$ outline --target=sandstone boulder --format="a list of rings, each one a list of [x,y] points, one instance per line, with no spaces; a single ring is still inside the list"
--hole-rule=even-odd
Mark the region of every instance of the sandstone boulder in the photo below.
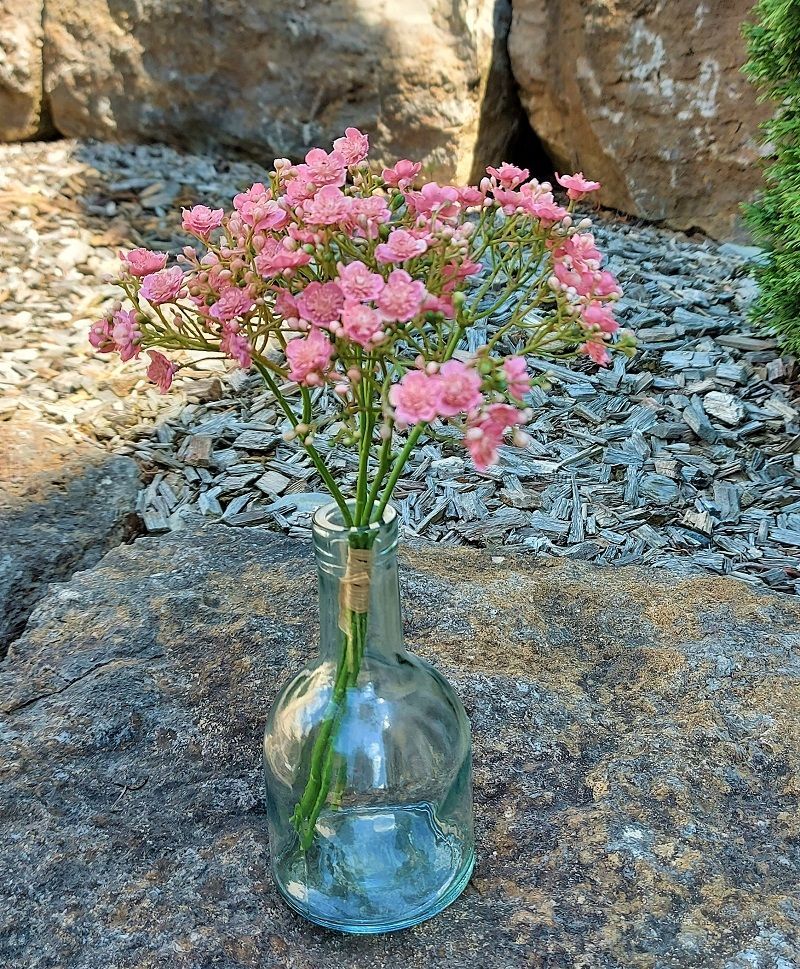
[[[424,160],[432,176],[468,178],[474,166],[500,157],[514,132],[517,115],[506,47],[510,0],[408,0],[401,4],[378,4],[368,0],[309,0],[301,4],[276,0],[222,0],[211,5],[187,0],[153,0],[144,5],[133,0],[61,0],[48,4],[46,21],[47,89],[55,125],[64,135],[106,139],[159,140],[201,148],[235,145],[268,162],[277,156],[300,157],[312,146],[327,143],[352,124],[371,134],[377,157],[409,157]]]
[[[446,913],[412,930],[373,939],[344,938],[307,925],[280,903],[270,877],[259,746],[266,711],[281,683],[313,650],[317,606],[308,544],[260,531],[212,527],[123,545],[42,600],[0,671],[3,753],[0,769],[0,964],[31,969],[240,969],[270,967],[297,969],[524,967],[564,969],[791,967],[796,959],[800,772],[800,604],[721,578],[681,578],[637,568],[605,569],[575,562],[507,558],[498,564],[485,552],[423,547],[406,554],[402,568],[407,644],[451,676],[471,716],[475,745],[478,864],[470,888]]]
[[[136,522],[135,506],[139,484],[138,466],[128,457],[112,456],[100,449],[77,444],[62,429],[39,422],[0,422],[0,659],[9,643],[21,630],[36,601],[43,595],[49,583],[63,580],[77,570],[95,564],[110,548],[134,535]]]
[[[47,127],[46,112],[43,107],[43,65],[42,42],[43,0],[0,0],[0,141],[27,140],[44,132]]]
[[[603,182],[602,203],[648,219],[663,220],[680,229],[699,228],[720,239],[741,235],[739,204],[757,193],[760,183],[758,124],[770,113],[767,106],[757,105],[755,91],[739,71],[747,56],[739,28],[752,8],[752,0],[729,0],[725,2],[609,0],[514,0],[509,46],[512,66],[532,126],[544,143],[558,169],[581,170]]]

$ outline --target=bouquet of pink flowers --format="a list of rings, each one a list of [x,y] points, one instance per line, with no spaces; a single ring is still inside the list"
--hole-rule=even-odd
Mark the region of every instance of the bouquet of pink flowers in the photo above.
[[[279,158],[265,181],[234,197],[232,212],[200,205],[183,210],[183,228],[198,239],[170,266],[167,254],[139,248],[121,255],[123,269],[117,281],[127,299],[92,326],[89,341],[101,352],[118,352],[125,361],[149,353],[148,376],[165,392],[180,366],[159,351],[216,353],[259,371],[292,425],[291,436],[304,446],[349,525],[360,526],[380,519],[411,450],[429,425],[445,420],[457,427],[477,469],[484,470],[497,460],[498,447],[507,437],[520,446],[528,441],[521,428],[530,416],[523,403],[531,384],[525,354],[555,357],[586,355],[603,366],[614,349],[630,354],[634,341],[619,329],[612,308],[621,291],[612,274],[603,270],[588,219],[574,220],[573,204],[600,186],[579,174],[556,177],[569,199],[565,208],[555,200],[551,185],[508,163],[488,170],[479,186],[456,187],[429,182],[416,187],[421,165],[404,159],[377,174],[368,165],[368,137],[352,127],[328,151],[313,148],[300,165]],[[359,449],[359,471],[352,510],[314,445],[315,425],[331,418],[332,407],[343,426],[339,443]],[[505,321],[471,354],[464,350],[465,336],[502,308]],[[284,392],[287,382],[300,386],[298,410]],[[314,408],[325,385],[324,414]]]
[[[139,248],[123,254],[118,284],[126,299],[91,327],[90,342],[101,352],[118,352],[125,361],[149,353],[148,376],[166,393],[179,366],[161,351],[195,351],[229,358],[243,368],[256,367],[290,422],[288,436],[303,445],[340,509],[351,542],[339,619],[343,642],[328,713],[313,746],[306,786],[292,819],[305,848],[332,784],[332,745],[348,686],[356,682],[366,646],[371,543],[406,462],[421,434],[440,421],[454,426],[479,471],[494,463],[504,439],[524,447],[528,440],[522,428],[531,415],[524,402],[532,384],[525,356],[566,357],[584,355],[605,366],[612,351],[633,352],[632,335],[620,332],[612,309],[621,289],[605,269],[587,220],[573,218],[574,203],[600,187],[580,173],[556,178],[567,194],[566,208],[555,199],[551,185],[529,178],[529,172],[509,164],[489,168],[479,186],[417,185],[421,165],[404,159],[377,174],[367,163],[368,137],[350,127],[329,152],[313,148],[301,165],[278,159],[265,181],[234,197],[232,212],[197,205],[183,212],[183,228],[197,239],[171,266],[167,254]],[[358,450],[355,496],[344,495],[314,443],[316,427],[335,420],[341,425],[338,444]]]

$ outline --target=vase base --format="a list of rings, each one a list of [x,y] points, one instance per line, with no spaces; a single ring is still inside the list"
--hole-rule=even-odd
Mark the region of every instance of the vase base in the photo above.
[[[298,848],[280,864],[275,877],[282,897],[293,910],[311,922],[332,930],[353,934],[385,933],[407,928],[435,916],[454,901],[466,887],[474,866],[474,850],[439,825],[429,804],[325,812],[318,821],[316,843],[305,853]]]

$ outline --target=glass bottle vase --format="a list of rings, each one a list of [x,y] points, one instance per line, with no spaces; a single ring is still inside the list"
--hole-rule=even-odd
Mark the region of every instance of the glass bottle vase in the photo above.
[[[403,648],[396,553],[398,535],[396,512],[389,506],[381,523],[361,528],[344,527],[340,510],[333,503],[319,510],[314,518],[313,535],[319,586],[320,654],[282,688],[269,713],[264,736],[264,761],[272,868],[278,888],[285,901],[302,916],[327,928],[354,933],[384,932],[407,927],[431,917],[451,903],[467,885],[474,863],[470,728],[462,704],[450,684],[432,666]]]

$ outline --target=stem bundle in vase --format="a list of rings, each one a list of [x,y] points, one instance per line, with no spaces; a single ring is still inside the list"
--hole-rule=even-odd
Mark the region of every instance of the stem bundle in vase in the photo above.
[[[166,393],[176,372],[196,354],[219,356],[260,374],[289,421],[286,436],[305,449],[352,533],[340,611],[342,646],[327,714],[311,751],[306,789],[295,810],[294,823],[304,847],[311,844],[316,820],[334,785],[333,745],[349,688],[358,680],[367,637],[370,564],[370,526],[380,522],[409,457],[422,435],[436,435],[448,424],[481,472],[497,461],[499,446],[508,440],[523,449],[529,441],[522,428],[532,415],[525,402],[532,384],[525,356],[581,358],[606,366],[613,351],[632,353],[632,335],[620,331],[612,307],[621,292],[612,274],[603,269],[588,219],[573,216],[574,203],[600,187],[580,174],[556,177],[567,196],[562,206],[550,186],[510,163],[491,168],[478,186],[459,187],[420,181],[420,165],[405,159],[379,172],[368,163],[368,137],[350,127],[329,152],[313,148],[300,165],[279,158],[265,178],[234,198],[231,212],[199,205],[183,210],[183,228],[198,240],[169,265],[169,255],[139,248],[123,254],[118,284],[125,298],[92,326],[89,340],[101,352],[119,352],[125,360],[149,354],[148,376]],[[334,447],[355,449],[359,461],[354,494],[345,494],[314,442],[317,429],[335,422],[341,426]],[[180,362],[160,352],[179,352]]]

